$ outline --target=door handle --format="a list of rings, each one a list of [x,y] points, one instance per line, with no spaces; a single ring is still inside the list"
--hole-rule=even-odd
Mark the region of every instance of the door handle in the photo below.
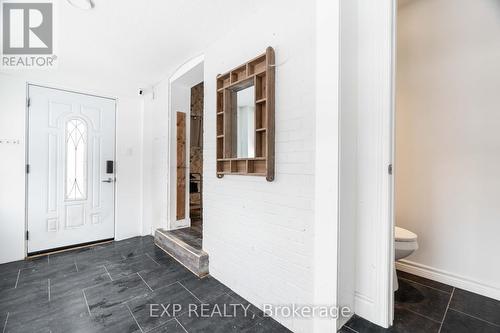
[[[107,179],[101,181],[107,183],[112,183],[113,181],[113,179],[111,178],[109,178]]]

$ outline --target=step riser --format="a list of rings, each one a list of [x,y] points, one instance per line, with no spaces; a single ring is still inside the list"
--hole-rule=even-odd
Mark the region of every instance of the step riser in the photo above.
[[[165,234],[157,230],[154,238],[155,244],[199,277],[207,276],[209,272],[208,268],[209,266],[208,253],[194,249],[185,243],[171,235]]]

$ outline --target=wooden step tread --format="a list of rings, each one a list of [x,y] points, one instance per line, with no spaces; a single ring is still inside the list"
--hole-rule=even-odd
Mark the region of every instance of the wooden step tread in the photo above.
[[[156,229],[154,239],[156,245],[183,265],[199,277],[205,276],[209,274],[208,267],[209,261],[207,253],[190,245],[169,231],[162,229]]]

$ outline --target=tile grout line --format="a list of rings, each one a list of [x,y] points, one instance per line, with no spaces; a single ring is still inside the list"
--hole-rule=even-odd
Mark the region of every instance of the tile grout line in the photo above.
[[[201,303],[203,304],[203,302],[193,293],[179,281],[177,281],[175,282],[179,284],[185,289],[193,296]]]
[[[445,319],[449,309],[450,303],[451,305],[452,298],[454,294],[455,288],[453,288],[452,292],[449,299],[446,309],[441,322],[440,325],[438,332],[439,333],[441,332],[444,322]]]
[[[145,253],[146,257],[147,256],[154,262],[159,266],[161,265],[153,259],[148,253]]]
[[[133,314],[130,308],[126,302],[125,305],[126,306],[128,310],[138,327],[139,327],[140,331],[144,333],[143,329],[142,328],[139,324],[137,320]]]
[[[165,289],[177,283],[177,281],[176,281],[174,282],[173,282],[164,286],[162,286],[156,289],[156,291],[158,291],[162,289]]]
[[[218,294],[206,299],[207,304],[208,302],[217,298],[223,295],[226,295],[230,297],[231,298],[232,298],[227,292],[223,292],[220,294]]]
[[[90,317],[92,317],[88,303],[85,292],[82,288],[82,292],[84,297],[88,312]]]
[[[99,286],[101,286],[112,281],[118,281],[126,278],[129,277],[135,273],[131,273],[131,274],[123,276],[121,276],[116,280],[106,281],[98,283],[94,285],[89,286],[82,289],[83,290],[87,289],[91,289],[95,288]],[[103,264],[95,267],[103,267],[106,271],[106,269]],[[108,274],[111,280],[111,277],[108,272]],[[170,284],[174,284],[176,282],[174,282]]]
[[[140,272],[136,272],[136,273],[146,285],[152,292],[153,290],[149,285],[139,273]]]
[[[17,288],[20,275],[21,268],[20,270],[19,268],[18,273],[15,285],[14,289],[15,288],[16,289]]]
[[[359,332],[346,325],[342,326],[345,327],[349,330],[356,333],[360,333]]]
[[[453,287],[451,293],[427,285],[407,278],[404,278],[400,277],[400,279],[404,280],[438,291],[445,293],[450,294],[450,298],[447,305],[438,333],[441,332],[442,327],[447,314],[449,310],[451,310],[472,318],[476,319],[485,323],[489,324],[493,326],[500,327],[500,325],[483,319],[467,313],[456,309],[450,306],[452,299],[453,296],[456,289],[457,288]],[[415,312],[414,313],[424,317],[432,320],[432,319]],[[413,311],[407,309],[408,311],[413,312]]]
[[[407,308],[403,308],[404,310],[412,313],[421,317],[432,321],[439,324],[441,323],[441,321],[434,319],[425,315],[419,313],[415,311],[411,310]]]
[[[114,281],[110,274],[105,265],[102,265],[102,268],[103,266],[105,270],[109,277],[110,277],[111,281]]]
[[[162,323],[161,323],[158,325],[149,329],[146,333],[153,331],[163,326],[167,326],[165,325],[170,322],[175,320],[176,317],[175,316],[173,317]],[[188,312],[187,310],[178,315],[178,316],[182,316],[184,314]]]
[[[3,326],[3,328],[2,332],[4,333],[6,329],[8,320],[10,313],[11,312],[7,312],[7,314],[5,322]]]
[[[450,308],[450,310],[454,311],[467,316],[483,322],[491,325],[496,327],[500,327],[500,325],[483,319],[467,313],[461,311],[453,308]]]
[[[412,283],[418,284],[418,285],[426,287],[440,292],[448,294],[451,294],[451,292],[444,291],[440,289],[429,286],[422,283],[417,282],[409,279],[403,278],[398,278]],[[453,290],[452,291],[453,293]]]
[[[186,333],[189,333],[186,329],[179,321],[175,316],[174,319],[181,327]]]

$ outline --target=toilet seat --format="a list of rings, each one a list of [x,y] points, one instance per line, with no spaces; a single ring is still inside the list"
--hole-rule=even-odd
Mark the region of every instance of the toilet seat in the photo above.
[[[409,256],[418,249],[417,235],[409,230],[395,226],[395,241],[394,243],[395,255],[394,259],[397,260],[403,259]],[[393,281],[394,291],[398,290],[399,285],[398,284],[396,268],[394,265]]]
[[[412,252],[417,250],[418,248],[418,242],[416,241],[396,241],[395,244],[395,250],[398,251],[407,252],[405,251],[410,251]],[[399,256],[397,255],[396,255],[397,257]]]
[[[414,233],[408,230],[396,226],[395,229],[395,241],[398,242],[415,242],[417,239],[417,235]]]

